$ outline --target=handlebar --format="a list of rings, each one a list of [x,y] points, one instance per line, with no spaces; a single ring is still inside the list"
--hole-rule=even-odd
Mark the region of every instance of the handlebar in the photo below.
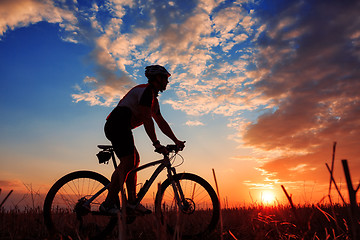
[[[181,148],[174,144],[170,144],[164,147],[167,151],[166,150],[167,154],[165,154],[163,150],[161,148],[157,149],[155,149],[155,152],[162,154],[165,156],[165,155],[169,155],[168,154],[173,152],[176,153],[183,150],[183,148]]]
[[[181,148],[174,144],[169,144],[171,145],[167,145],[166,148],[169,152],[173,152],[178,153],[176,152],[181,151],[184,149],[182,148]]]

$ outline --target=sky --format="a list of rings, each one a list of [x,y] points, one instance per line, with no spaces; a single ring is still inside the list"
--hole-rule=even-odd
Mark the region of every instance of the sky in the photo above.
[[[281,184],[293,195],[293,201],[300,204],[321,202],[328,193],[330,175],[324,163],[331,165],[333,145],[336,141],[334,176],[345,197],[345,179],[341,164],[342,159],[348,160],[355,188],[360,174],[359,148],[360,118],[360,14],[360,1],[283,0],[269,1],[245,0],[188,0],[184,1],[126,0],[15,0],[1,0],[0,5],[0,145],[0,201],[11,188],[15,192],[8,202],[14,206],[20,201],[16,196],[24,193],[37,195],[41,205],[41,197],[57,179],[69,172],[85,169],[99,172],[110,178],[112,166],[99,165],[95,156],[98,144],[108,144],[103,131],[106,116],[131,87],[147,81],[144,75],[145,66],[156,64],[164,65],[172,75],[167,90],[159,96],[162,113],[179,139],[186,140],[186,148],[181,154],[186,160],[177,170],[195,173],[205,178],[214,186],[212,168],[216,173],[221,199],[232,205],[261,203],[262,197],[270,192],[280,202],[285,200]],[[134,129],[135,140],[143,164],[158,159],[143,128]],[[157,131],[162,144],[172,143]],[[144,180],[151,170],[138,177],[140,181]],[[334,201],[338,200],[337,194],[332,190]]]

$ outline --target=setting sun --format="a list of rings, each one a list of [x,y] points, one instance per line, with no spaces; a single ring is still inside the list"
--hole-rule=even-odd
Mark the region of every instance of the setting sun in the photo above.
[[[265,204],[273,204],[275,200],[275,194],[271,191],[265,191],[261,193],[261,202]]]

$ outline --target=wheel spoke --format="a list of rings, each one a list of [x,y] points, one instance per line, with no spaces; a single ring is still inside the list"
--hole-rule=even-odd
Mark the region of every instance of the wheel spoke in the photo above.
[[[196,187],[196,183],[195,182],[193,189],[191,198],[193,201],[195,192]]]
[[[90,204],[90,210],[81,204],[96,193],[109,184],[109,181],[101,175],[93,172],[85,171],[80,171],[66,175],[54,184],[46,197],[44,205],[44,211],[45,223],[49,230],[55,230],[67,238],[70,237],[73,239],[97,239],[101,236],[105,236],[107,232],[111,231],[116,226],[116,217],[106,216],[98,214],[93,215],[90,211],[97,211],[100,202],[105,199],[107,191],[103,192],[94,200]],[[95,209],[91,209],[93,204]],[[76,214],[74,211],[76,208]]]
[[[186,204],[184,208],[180,209],[177,206],[176,199],[174,196],[173,188],[169,181],[165,181],[161,188],[161,193],[156,200],[156,210],[161,212],[170,231],[174,233],[179,231],[184,238],[189,238],[193,236],[200,238],[208,233],[215,228],[219,217],[219,205],[216,193],[210,185],[206,181],[199,177],[192,174],[188,174],[177,175],[174,179],[179,182],[178,186],[180,186],[185,198]],[[161,204],[161,207],[157,206]]]

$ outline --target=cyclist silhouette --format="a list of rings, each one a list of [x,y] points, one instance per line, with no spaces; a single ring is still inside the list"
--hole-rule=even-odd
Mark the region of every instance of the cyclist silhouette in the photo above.
[[[132,131],[135,128],[143,124],[146,132],[155,147],[155,151],[162,153],[167,151],[165,147],[161,145],[156,135],[153,119],[154,119],[161,131],[175,143],[180,148],[184,148],[184,142],[177,139],[167,122],[161,114],[157,97],[159,92],[164,92],[168,83],[168,79],[171,75],[163,66],[157,65],[146,66],[145,75],[148,80],[148,84],[140,84],[131,89],[120,101],[108,116],[104,129],[106,137],[110,140],[117,156],[120,160],[120,163],[112,175],[107,197],[100,207],[99,211],[113,214],[119,211],[119,207],[115,204],[118,194],[124,183],[126,181],[128,196],[128,205],[132,204],[136,198],[136,187],[137,177],[136,173],[132,173],[128,174],[132,169],[139,166],[140,160],[139,154],[135,146]],[[140,204],[134,210],[146,215],[152,212]]]

